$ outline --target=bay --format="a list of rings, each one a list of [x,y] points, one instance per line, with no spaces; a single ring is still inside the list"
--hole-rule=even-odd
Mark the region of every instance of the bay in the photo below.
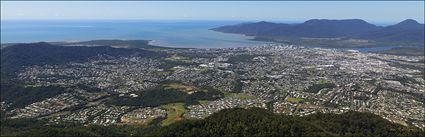
[[[235,34],[229,34],[212,31],[211,28],[227,25],[241,23],[240,21],[183,21],[165,20],[161,21],[143,20],[1,20],[1,43],[7,43],[38,42],[43,41],[47,42],[68,41],[81,41],[105,39],[138,40],[152,40],[152,44],[160,46],[186,48],[222,48],[237,47],[258,46],[267,42],[253,41],[249,40],[251,37]]]

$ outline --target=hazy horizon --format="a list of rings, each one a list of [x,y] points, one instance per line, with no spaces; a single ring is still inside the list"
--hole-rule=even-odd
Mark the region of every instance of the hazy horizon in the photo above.
[[[204,19],[206,20],[198,19],[4,19],[0,21],[5,22],[11,22],[15,21],[22,22],[20,21],[41,22],[67,22],[71,21],[86,22],[105,22],[112,21],[117,22],[115,21],[130,22],[167,22],[171,23],[174,22],[178,23],[185,22],[221,22],[238,23],[242,23],[257,22],[264,21],[268,22],[279,23],[296,24],[303,23],[306,21],[314,19],[336,20],[342,20],[359,19],[378,26],[385,26],[394,25],[403,21],[412,18],[408,18],[397,21],[371,21],[359,18],[336,19],[322,18],[310,18],[312,19],[296,20],[277,20],[279,19],[272,20],[274,19],[266,20],[232,20],[230,19],[226,20],[222,19],[210,20]],[[418,20],[412,19],[419,23],[423,24],[425,23]],[[228,24],[231,25],[233,24]]]
[[[93,1],[89,2],[77,1],[60,1],[52,2],[48,1],[38,2],[1,1],[1,20],[95,20],[143,20],[147,21],[154,20],[160,20],[165,21],[170,20],[174,21],[178,20],[185,21],[270,21],[296,23],[305,21],[311,19],[334,19],[338,20],[345,19],[361,19],[374,24],[385,24],[396,23],[408,19],[413,19],[424,24],[424,1],[348,1],[316,1],[268,1],[264,2],[258,1],[202,1],[168,2],[160,1],[156,2],[150,1],[128,1],[124,2],[108,1]]]

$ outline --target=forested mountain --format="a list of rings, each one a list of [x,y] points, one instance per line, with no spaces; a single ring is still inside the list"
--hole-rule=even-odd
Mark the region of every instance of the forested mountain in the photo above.
[[[396,42],[401,41],[412,41],[424,43],[424,24],[420,24],[414,20],[410,19],[401,22],[397,24],[389,26],[383,28],[365,32],[360,34],[354,37],[365,39],[379,40],[386,41],[392,41]]]
[[[351,38],[389,42],[393,41],[400,42],[415,42],[419,43],[424,41],[424,24],[420,24],[414,20],[410,19],[401,22],[395,25],[384,27],[374,25],[362,20],[358,19],[336,20],[316,19],[312,19],[299,24],[272,23],[268,22],[246,23],[235,25],[218,27],[211,30],[228,33],[234,33],[260,37],[287,37],[291,38],[296,37],[319,38]]]

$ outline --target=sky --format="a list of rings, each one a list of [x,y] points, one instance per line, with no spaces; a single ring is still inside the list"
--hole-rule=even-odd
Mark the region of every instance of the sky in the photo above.
[[[399,1],[321,1],[270,1],[266,2],[256,1],[190,1],[171,2],[163,1],[129,1],[125,2],[103,1],[93,1],[89,2],[77,1],[45,1],[41,2],[5,1],[1,1],[1,20],[18,20],[22,19],[49,20],[61,20],[65,19],[78,20],[82,19],[85,20],[107,19],[126,20],[132,19],[139,20],[251,20],[256,21],[260,20],[273,21],[277,20],[288,21],[298,21],[312,19],[362,19],[372,22],[398,22],[407,19],[414,19],[422,23],[424,22],[424,1],[409,1],[405,2]]]

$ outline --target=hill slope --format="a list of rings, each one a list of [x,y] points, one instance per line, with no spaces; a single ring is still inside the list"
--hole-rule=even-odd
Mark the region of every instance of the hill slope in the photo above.
[[[2,135],[41,136],[131,136],[224,136],[317,136],[404,136],[420,136],[424,135],[425,131],[412,127],[406,127],[392,123],[377,116],[369,113],[351,112],[340,114],[314,114],[303,117],[298,117],[275,114],[267,110],[256,108],[247,109],[235,108],[218,112],[203,120],[186,120],[163,127],[157,126],[148,127],[132,126],[94,126],[68,125],[64,129],[65,125],[49,126],[43,126],[42,122],[27,120],[3,120],[1,125],[2,131]]]
[[[95,46],[91,47],[81,46],[58,46],[43,42],[38,43],[20,44],[6,47],[1,49],[1,67],[2,79],[7,76],[13,75],[17,71],[21,69],[26,66],[36,65],[53,64],[61,64],[69,62],[83,62],[88,60],[88,59],[102,55],[107,56],[127,56],[134,55],[146,57],[155,57],[163,55],[157,52],[149,51],[141,49],[115,48],[108,46]]]
[[[379,42],[400,42],[396,44],[403,42],[412,45],[419,45],[423,46],[424,40],[424,24],[420,24],[414,20],[408,19],[397,24],[385,27],[376,26],[360,19],[336,20],[312,19],[299,24],[295,24],[273,23],[269,22],[245,23],[236,25],[224,26],[211,29],[212,30],[227,33],[231,33],[242,34],[252,36],[256,36],[257,38],[277,40],[282,40],[282,38],[349,38],[356,39],[371,40]]]
[[[424,43],[424,24],[420,24],[414,20],[408,19],[406,20],[401,22],[397,24],[385,27],[384,28],[371,31],[365,32],[354,37],[358,38],[385,41],[399,42],[402,41],[412,41],[417,42]]]

